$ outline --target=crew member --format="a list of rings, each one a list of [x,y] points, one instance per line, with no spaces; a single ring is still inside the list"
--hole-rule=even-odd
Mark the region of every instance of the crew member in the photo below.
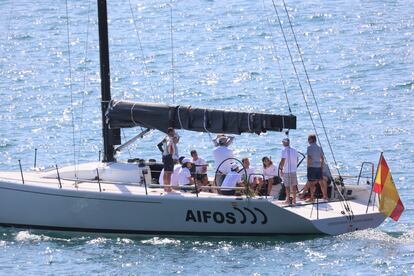
[[[229,137],[223,134],[220,135],[217,135],[216,139],[213,141],[216,147],[213,151],[213,156],[215,161],[216,177],[216,182],[217,186],[221,186],[221,184],[226,175],[231,171],[231,165],[234,160],[228,158],[235,158],[232,150],[227,147],[233,142],[234,137]]]
[[[284,147],[282,151],[281,158],[279,165],[279,167],[286,191],[286,199],[285,203],[296,205],[296,198],[297,188],[298,184],[296,170],[297,172],[298,155],[297,150],[290,146],[290,142],[289,138],[286,138],[281,141]]]

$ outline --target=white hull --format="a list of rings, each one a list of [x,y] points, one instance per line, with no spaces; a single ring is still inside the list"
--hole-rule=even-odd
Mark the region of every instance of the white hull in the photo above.
[[[96,183],[79,183],[76,189],[71,181],[62,181],[63,189],[58,187],[56,179],[44,179],[44,184],[37,181],[30,184],[29,177],[24,184],[18,182],[19,173],[8,174],[7,179],[0,177],[0,225],[10,226],[71,231],[140,234],[206,235],[231,236],[294,234],[328,234],[333,235],[375,227],[381,224],[385,218],[376,208],[370,207],[367,214],[365,205],[355,202],[350,202],[355,215],[351,222],[342,214],[340,202],[332,202],[315,205],[302,205],[294,207],[281,206],[278,202],[270,199],[223,196],[207,193],[200,193],[198,198],[195,194],[177,192],[173,194],[165,194],[161,189],[150,189],[147,196],[143,187],[115,184],[101,184],[104,191],[100,192]],[[10,175],[16,178],[13,182]]]

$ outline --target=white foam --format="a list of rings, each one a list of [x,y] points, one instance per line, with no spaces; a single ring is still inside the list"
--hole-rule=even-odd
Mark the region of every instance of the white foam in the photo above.
[[[155,237],[148,240],[144,240],[140,242],[144,244],[161,245],[177,245],[181,243],[181,242],[182,241],[173,239],[165,238],[161,238]]]
[[[19,231],[16,236],[15,239],[17,241],[23,242],[28,241],[46,241],[51,239],[52,238],[43,235],[39,235],[33,234],[28,231]]]
[[[108,240],[107,238],[99,237],[100,238],[96,238],[91,240],[86,243],[88,244],[105,244]]]

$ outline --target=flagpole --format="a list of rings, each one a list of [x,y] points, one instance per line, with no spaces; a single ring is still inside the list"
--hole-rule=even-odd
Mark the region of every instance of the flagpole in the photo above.
[[[366,212],[367,214],[368,210],[372,195],[373,191],[373,188],[375,184],[375,180],[377,177],[380,164],[381,159],[383,155],[383,152],[381,152],[376,171],[375,176],[371,184],[371,189],[369,199],[367,205]],[[373,208],[374,208],[376,200],[376,197],[374,196]],[[378,197],[380,201],[379,195],[378,193]]]

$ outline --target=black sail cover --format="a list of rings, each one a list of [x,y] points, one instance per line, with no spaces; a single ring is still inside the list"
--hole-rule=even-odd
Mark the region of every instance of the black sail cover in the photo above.
[[[277,115],[248,112],[241,112],[201,108],[195,108],[191,106],[169,105],[157,103],[149,103],[125,101],[118,101],[112,100],[106,113],[107,122],[111,129],[128,128],[139,126],[152,129],[157,129],[165,133],[170,126],[176,129],[183,129],[192,131],[231,134],[240,134],[244,132],[256,133],[259,134],[268,131],[281,131],[284,129],[296,129],[296,116],[290,115]]]

